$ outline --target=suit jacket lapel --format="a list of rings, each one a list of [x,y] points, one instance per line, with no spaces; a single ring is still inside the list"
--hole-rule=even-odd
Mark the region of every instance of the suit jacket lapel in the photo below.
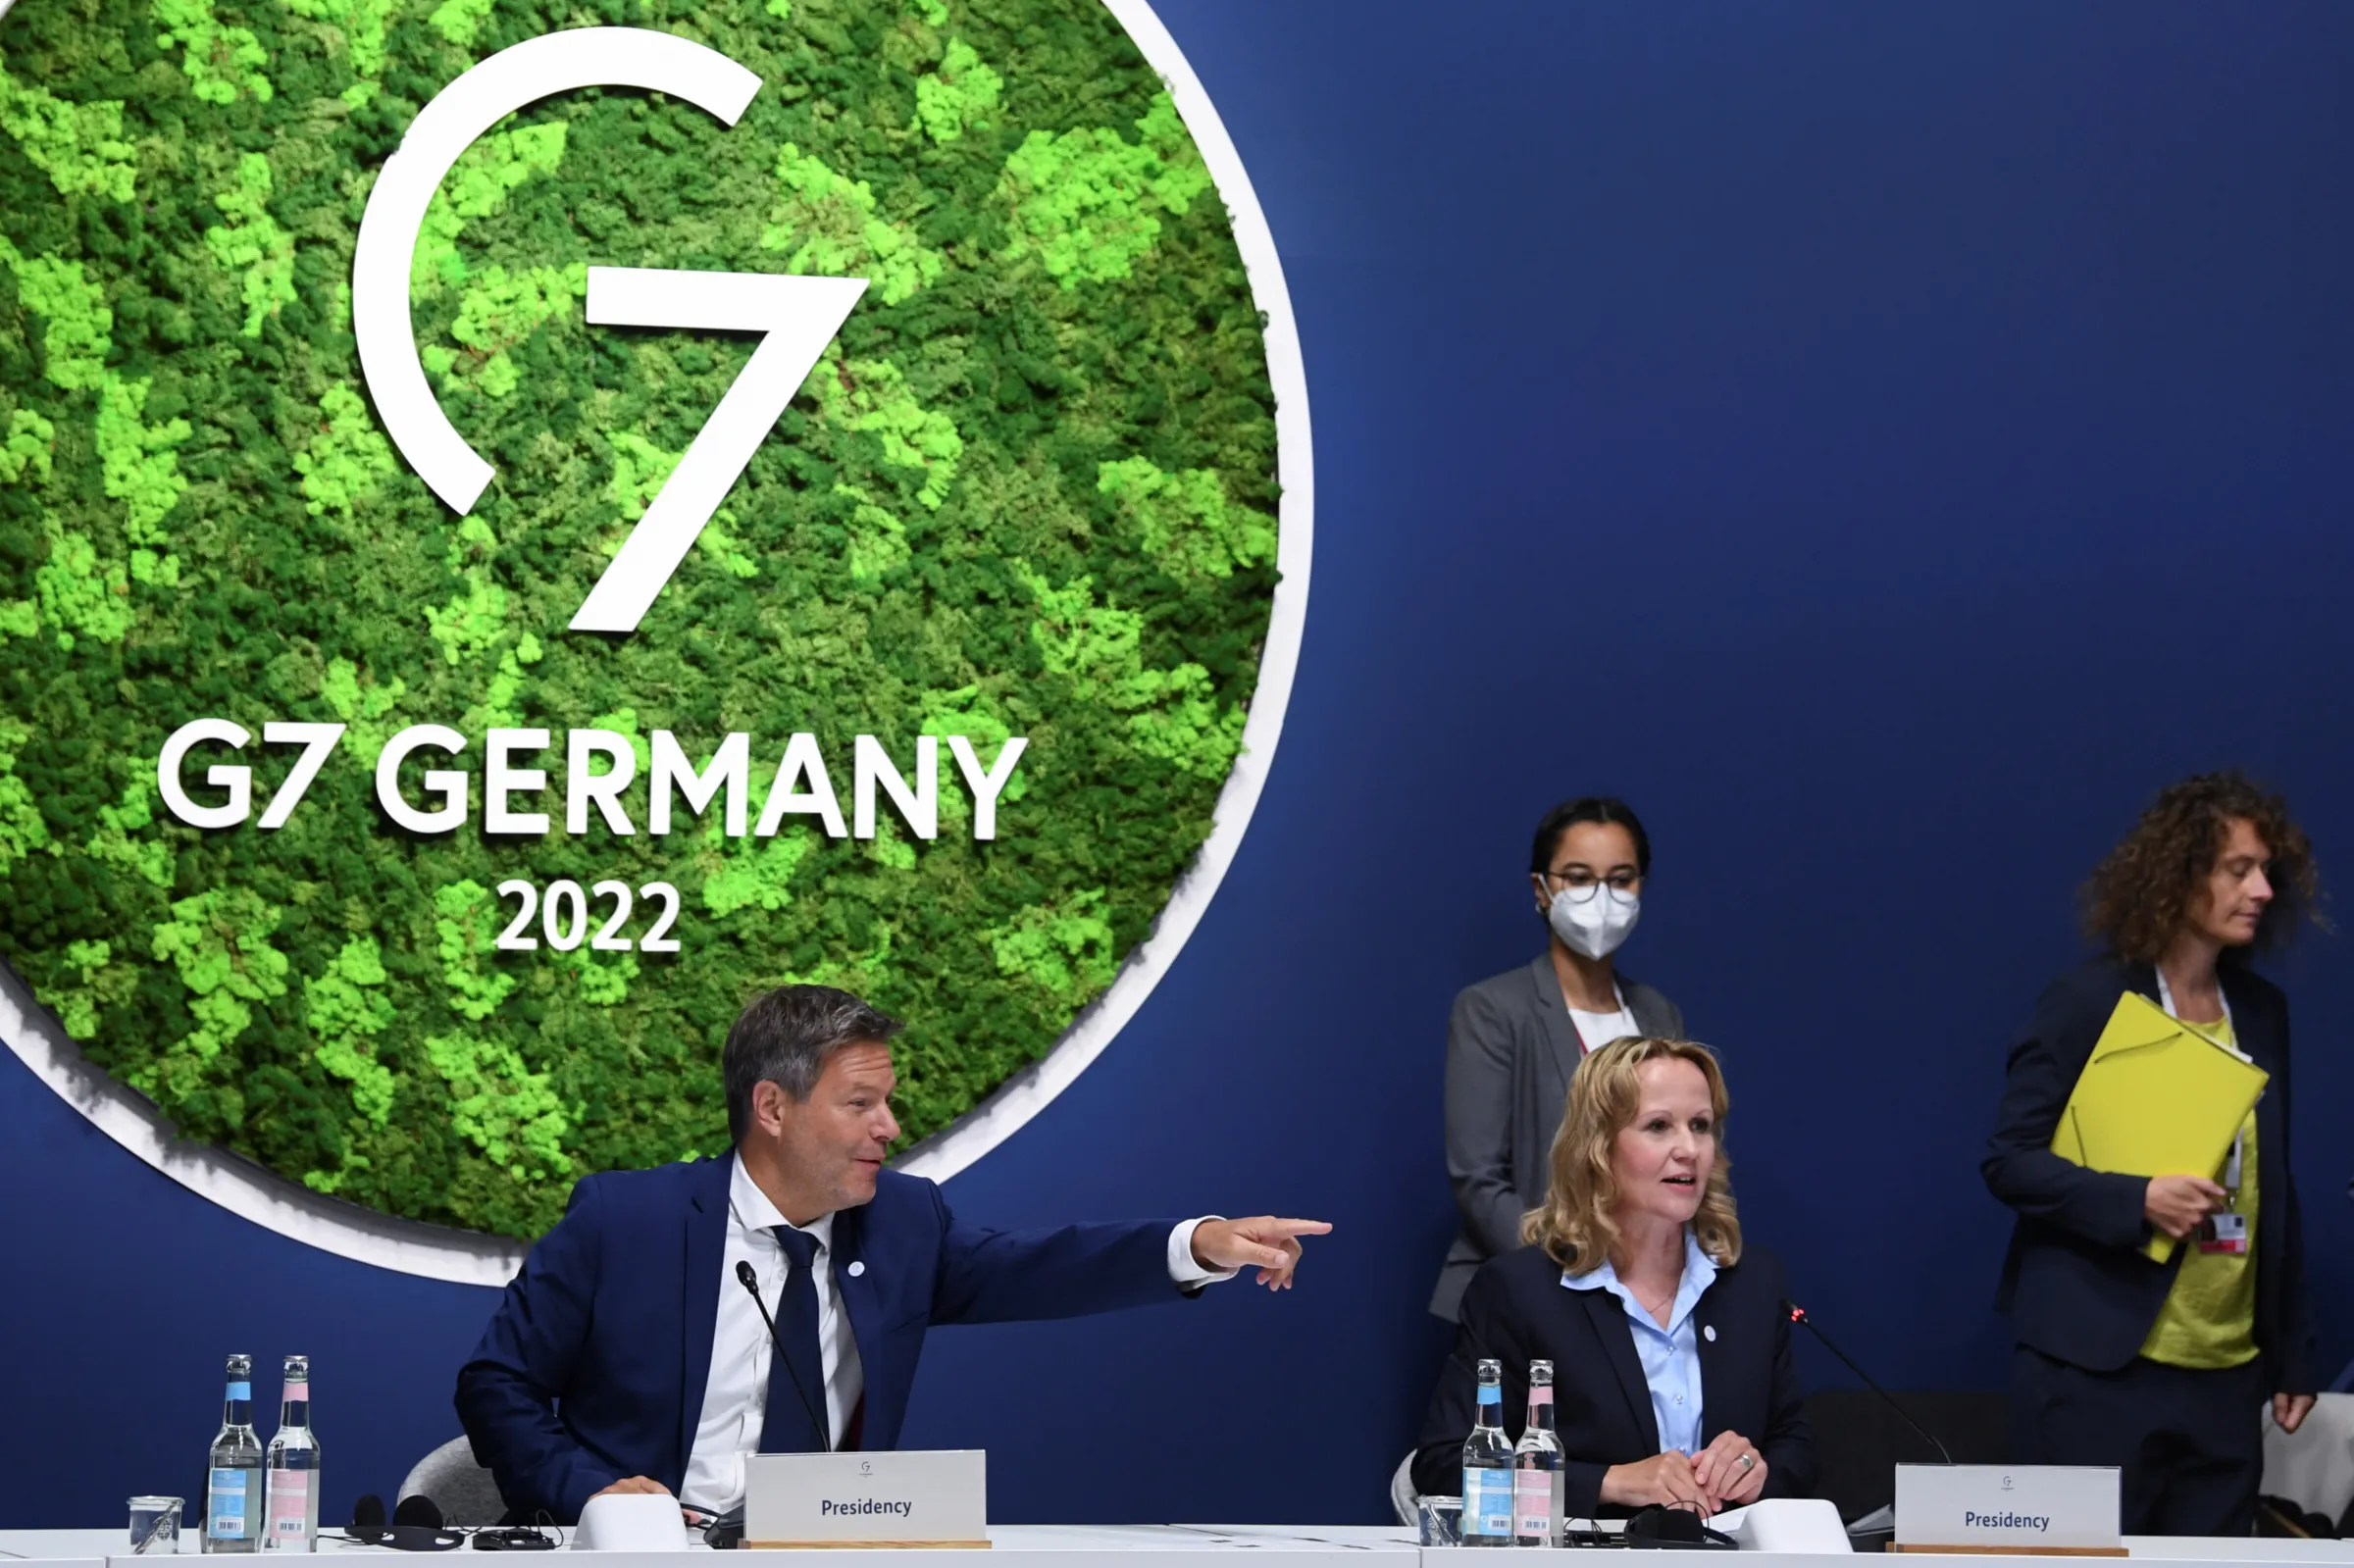
[[[1659,993],[1620,974],[1617,978],[1618,986],[1639,1031],[1647,1037],[1660,1037],[1670,1036],[1675,1032],[1664,1007],[1655,1004]]]
[[[1623,1303],[1608,1290],[1594,1289],[1569,1291],[1584,1309],[1595,1336],[1624,1394],[1635,1431],[1643,1438],[1645,1455],[1660,1452],[1659,1430],[1647,1381],[1635,1348],[1632,1330],[1628,1324]]]
[[[1723,1390],[1731,1387],[1729,1376],[1721,1370],[1718,1341],[1712,1332],[1712,1300],[1726,1276],[1721,1265],[1718,1273],[1695,1304],[1691,1318],[1701,1375],[1701,1441],[1704,1445],[1714,1439],[1721,1425],[1713,1419],[1708,1402],[1708,1393],[1711,1389]]]
[[[870,1270],[863,1266],[863,1208],[837,1210],[834,1225],[833,1270],[837,1290],[850,1326],[863,1376],[862,1388],[870,1391],[878,1387],[883,1366],[884,1341]],[[832,1434],[837,1445],[848,1442],[847,1432]]]
[[[1544,1037],[1544,1057],[1549,1078],[1551,1103],[1559,1104],[1565,1100],[1568,1082],[1583,1055],[1582,1045],[1568,1012],[1549,951],[1533,962],[1528,973],[1535,992],[1537,1011]]]
[[[682,1239],[684,1254],[680,1339],[682,1361],[678,1449],[680,1478],[691,1460],[711,1361],[729,1215],[729,1188],[735,1162],[731,1155],[705,1161],[691,1171],[691,1198],[683,1213]]]

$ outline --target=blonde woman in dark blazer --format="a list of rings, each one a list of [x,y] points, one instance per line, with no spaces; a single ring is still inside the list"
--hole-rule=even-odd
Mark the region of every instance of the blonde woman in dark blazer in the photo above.
[[[1515,1434],[1523,1421],[1531,1360],[1554,1362],[1557,1432],[1563,1450],[1563,1506],[1571,1519],[1625,1513],[1655,1503],[1710,1513],[1767,1497],[1810,1496],[1817,1468],[1793,1359],[1784,1272],[1771,1254],[1743,1242],[1719,1133],[1728,1100],[1717,1065],[1707,1048],[1682,1039],[1621,1038],[1591,1053],[1577,1070],[1549,1161],[1549,1192],[1521,1228],[1529,1244],[1482,1265],[1465,1294],[1455,1352],[1441,1374],[1411,1469],[1417,1492],[1451,1493],[1459,1490],[1461,1449],[1474,1416],[1477,1363],[1487,1357],[1503,1363],[1503,1419]]]
[[[1548,1157],[1573,1072],[1586,1052],[1625,1034],[1673,1038],[1685,1034],[1681,1010],[1660,991],[1616,971],[1616,950],[1636,925],[1652,857],[1648,835],[1632,809],[1612,797],[1582,797],[1553,807],[1535,832],[1529,875],[1534,907],[1550,928],[1549,950],[1534,961],[1466,988],[1457,997],[1451,1019],[1446,1061],[1445,1140],[1450,1180],[1462,1224],[1438,1279],[1428,1309],[1453,1322],[1471,1276],[1486,1259],[1518,1246],[1521,1218],[1546,1198]]]

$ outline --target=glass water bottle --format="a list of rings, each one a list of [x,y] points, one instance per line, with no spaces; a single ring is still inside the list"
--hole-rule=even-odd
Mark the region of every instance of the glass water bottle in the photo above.
[[[210,1451],[201,1551],[207,1552],[253,1552],[258,1549],[263,1511],[263,1451],[252,1423],[251,1357],[247,1355],[228,1356],[223,1424]]]
[[[321,1447],[311,1430],[308,1356],[290,1354],[284,1358],[281,1425],[267,1451],[268,1525],[263,1549],[274,1551],[310,1552],[317,1550]]]
[[[1460,1540],[1464,1546],[1507,1546],[1512,1542],[1514,1454],[1502,1427],[1501,1362],[1491,1358],[1478,1361],[1477,1418],[1463,1445]]]
[[[1554,1546],[1561,1543],[1563,1526],[1563,1452],[1555,1430],[1553,1362],[1541,1359],[1530,1362],[1527,1421],[1514,1452],[1514,1544],[1524,1546]]]

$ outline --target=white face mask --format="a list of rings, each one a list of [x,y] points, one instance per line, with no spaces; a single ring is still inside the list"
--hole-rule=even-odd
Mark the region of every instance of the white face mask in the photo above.
[[[1633,930],[1640,916],[1640,892],[1620,892],[1604,884],[1581,889],[1564,888],[1555,894],[1546,911],[1551,930],[1569,949],[1589,959],[1601,959],[1620,946]]]

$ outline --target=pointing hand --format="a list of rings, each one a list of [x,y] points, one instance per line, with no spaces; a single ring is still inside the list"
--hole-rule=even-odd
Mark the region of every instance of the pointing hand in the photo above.
[[[1274,1290],[1290,1289],[1302,1249],[1298,1237],[1328,1234],[1333,1227],[1320,1221],[1261,1216],[1236,1220],[1205,1220],[1193,1232],[1192,1248],[1197,1264],[1208,1270],[1238,1270],[1256,1265],[1255,1282]]]

